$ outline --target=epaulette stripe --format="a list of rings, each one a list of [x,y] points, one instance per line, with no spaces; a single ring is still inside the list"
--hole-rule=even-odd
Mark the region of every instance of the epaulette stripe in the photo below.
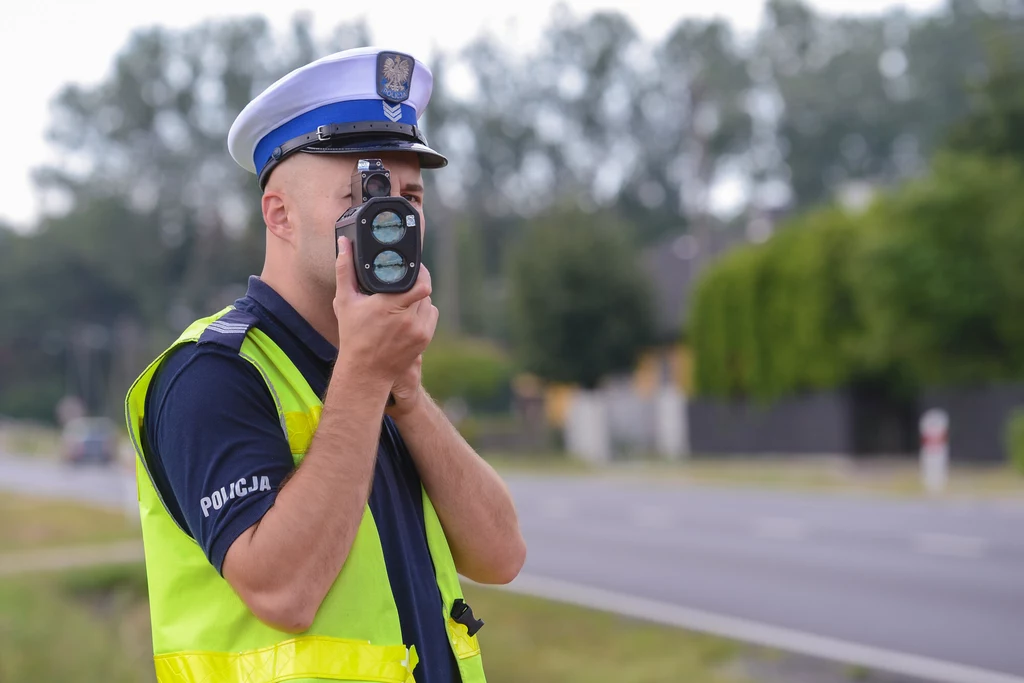
[[[243,324],[234,324],[216,323],[217,322],[209,324],[207,328],[228,333],[246,332],[250,326]]]
[[[249,330],[258,323],[258,318],[250,313],[241,311],[237,309],[231,309],[220,318],[208,324],[198,340],[199,344],[213,343],[236,351],[240,350]]]

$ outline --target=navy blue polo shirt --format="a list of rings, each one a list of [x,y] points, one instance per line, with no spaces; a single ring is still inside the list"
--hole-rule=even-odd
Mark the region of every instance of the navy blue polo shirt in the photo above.
[[[281,428],[275,402],[259,372],[230,348],[216,344],[188,344],[174,351],[162,365],[147,395],[143,436],[154,483],[178,523],[200,544],[212,565],[220,572],[228,549],[242,532],[258,522],[274,503],[277,492],[294,468],[288,442]],[[380,438],[369,503],[379,533],[391,588],[398,608],[404,642],[415,645],[421,661],[414,674],[420,683],[450,683],[458,680],[456,663],[448,643],[440,595],[426,539],[419,474],[393,421],[385,416]],[[233,306],[258,318],[257,326],[282,349],[320,398],[325,396],[337,352],[291,305],[258,277],[250,277],[247,294]],[[257,482],[246,496],[213,499],[220,507],[209,504],[212,494],[238,481]]]

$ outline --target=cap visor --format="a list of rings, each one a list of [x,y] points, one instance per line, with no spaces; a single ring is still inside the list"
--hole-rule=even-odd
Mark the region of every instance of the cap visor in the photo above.
[[[425,145],[414,141],[402,140],[351,141],[347,142],[341,140],[331,143],[326,143],[299,150],[304,153],[321,154],[356,154],[388,152],[416,152],[420,158],[421,167],[427,169],[435,169],[445,167],[448,163],[447,158]]]

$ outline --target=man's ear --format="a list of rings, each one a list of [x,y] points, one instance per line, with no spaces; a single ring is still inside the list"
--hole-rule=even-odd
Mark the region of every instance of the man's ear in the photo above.
[[[268,230],[277,237],[286,241],[291,241],[294,230],[290,223],[288,211],[283,193],[277,189],[269,189],[263,194],[261,202],[263,218]]]

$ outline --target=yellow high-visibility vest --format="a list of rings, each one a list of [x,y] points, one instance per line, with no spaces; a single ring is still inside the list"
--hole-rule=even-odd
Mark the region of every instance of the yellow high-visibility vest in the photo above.
[[[126,398],[126,419],[137,456],[137,475],[153,633],[155,667],[159,683],[261,683],[323,681],[411,683],[417,659],[415,648],[403,643],[398,611],[392,594],[377,528],[368,505],[344,566],[322,604],[309,630],[297,636],[274,629],[258,620],[207,559],[201,547],[179,527],[161,499],[149,476],[142,432],[147,391],[161,363],[177,346],[197,342],[212,322],[221,321],[214,329],[238,331],[230,306],[189,326],[171,347],[158,357],[135,382]],[[258,370],[270,389],[296,465],[302,461],[318,425],[323,404],[285,353],[258,328],[248,328],[238,354]],[[478,640],[464,624],[451,617],[462,609],[463,596],[452,555],[435,510],[424,489],[422,497],[426,535],[444,611],[436,616],[445,623],[463,683],[485,683]]]

